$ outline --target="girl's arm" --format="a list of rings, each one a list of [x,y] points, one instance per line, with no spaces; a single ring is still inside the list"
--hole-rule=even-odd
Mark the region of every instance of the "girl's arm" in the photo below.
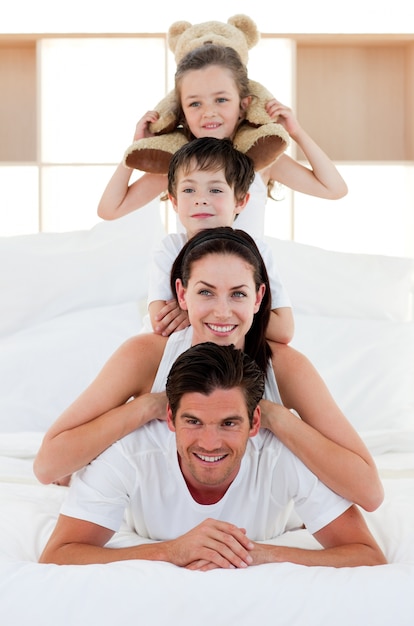
[[[369,511],[376,510],[383,500],[383,489],[374,460],[358,434],[336,404],[319,374],[306,357],[289,346],[278,344],[272,344],[272,363],[284,407],[271,402],[263,401],[262,414],[262,425],[270,430],[328,486],[334,491]],[[301,419],[291,413],[289,409],[294,409]]]
[[[42,483],[54,482],[73,473],[91,461],[114,442],[152,419],[166,419],[166,403],[165,394],[151,394],[150,391],[164,350],[166,339],[156,334],[143,334],[128,340],[113,354],[96,378],[89,386],[63,413],[49,429],[46,434],[34,462],[34,470],[37,477]]]
[[[327,199],[339,199],[347,194],[347,186],[334,164],[327,155],[299,124],[291,109],[283,105],[276,100],[271,100],[267,105],[267,111],[275,121],[283,125],[291,137],[301,149],[309,163],[310,168],[302,165],[284,153],[270,166],[261,172],[265,182],[271,179],[275,180],[294,190],[310,195]]]
[[[120,163],[109,181],[99,202],[97,211],[100,218],[107,220],[116,219],[144,206],[167,189],[167,179],[166,175],[160,174],[151,174],[145,173],[140,178],[130,185],[129,183],[133,170]],[[154,111],[149,111],[138,121],[134,136],[134,141],[151,136],[148,127],[151,122],[155,122],[158,118],[158,113]]]
[[[266,338],[268,341],[272,341],[284,344],[288,344],[292,340],[294,332],[294,320],[292,308],[288,307],[280,307],[271,311],[270,317],[266,333]]]

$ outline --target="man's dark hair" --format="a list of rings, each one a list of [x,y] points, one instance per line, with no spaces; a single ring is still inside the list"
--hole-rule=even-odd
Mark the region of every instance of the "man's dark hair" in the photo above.
[[[174,421],[183,394],[196,392],[207,396],[217,389],[227,389],[240,388],[244,395],[250,424],[252,427],[254,411],[264,394],[265,377],[263,372],[253,359],[241,350],[237,349],[232,345],[228,346],[221,346],[211,342],[205,342],[191,347],[178,357],[174,363],[167,378],[166,393]]]

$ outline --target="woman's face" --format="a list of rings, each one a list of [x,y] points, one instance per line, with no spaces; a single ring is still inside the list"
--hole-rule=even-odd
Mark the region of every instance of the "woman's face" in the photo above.
[[[249,98],[241,99],[231,71],[220,66],[212,65],[199,70],[188,71],[182,78],[180,92],[182,109],[191,133],[197,138],[204,137],[214,137],[219,139],[228,138],[232,139],[238,126],[243,110],[247,107]]]
[[[210,341],[220,345],[234,344],[236,348],[244,349],[245,337],[253,322],[253,316],[259,309],[266,288],[262,284],[257,292],[256,288],[252,266],[240,257],[233,254],[209,254],[192,264],[190,277],[186,289],[179,278],[176,285],[178,302],[183,309],[188,311],[189,320],[193,328],[193,344]]]

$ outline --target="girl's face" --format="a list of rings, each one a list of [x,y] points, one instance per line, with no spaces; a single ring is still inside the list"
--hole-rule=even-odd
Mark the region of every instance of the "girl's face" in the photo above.
[[[220,345],[234,344],[236,348],[244,349],[245,337],[252,325],[254,315],[259,309],[266,288],[262,284],[257,292],[254,280],[253,269],[250,264],[235,254],[209,254],[192,264],[190,277],[186,289],[182,284],[181,279],[177,280],[176,288],[178,302],[183,309],[188,311],[189,320],[193,328],[193,344],[210,341]]]
[[[196,138],[212,136],[219,139],[228,138],[233,139],[239,123],[244,116],[243,112],[249,104],[250,97],[241,100],[234,80],[230,70],[219,66],[214,65],[198,70],[191,70],[184,75],[181,81],[181,105],[190,131]]]

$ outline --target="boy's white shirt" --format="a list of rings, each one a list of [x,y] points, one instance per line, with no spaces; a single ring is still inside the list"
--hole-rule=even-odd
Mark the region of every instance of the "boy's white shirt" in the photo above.
[[[170,274],[172,266],[178,254],[188,239],[186,233],[172,233],[163,239],[159,247],[154,254],[150,271],[148,293],[148,305],[152,302],[161,300],[162,301],[170,300],[174,297],[170,287]],[[271,291],[271,295],[272,309],[284,307],[291,307],[290,299],[282,283],[276,268],[272,252],[267,243],[261,240],[257,240],[256,243],[265,263],[268,272]]]

